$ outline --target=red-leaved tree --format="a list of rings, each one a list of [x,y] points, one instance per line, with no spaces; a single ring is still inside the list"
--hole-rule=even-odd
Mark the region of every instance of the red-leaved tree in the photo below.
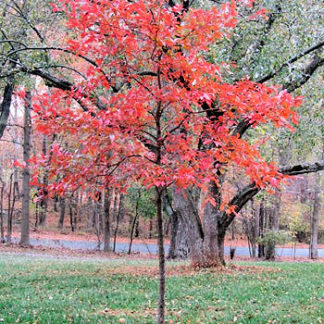
[[[220,201],[218,193],[222,185],[222,175],[225,169],[235,165],[250,179],[252,189],[278,185],[283,177],[274,164],[265,162],[256,146],[243,139],[240,121],[247,120],[249,126],[272,122],[277,126],[291,128],[290,122],[297,123],[296,113],[291,109],[300,105],[300,100],[274,86],[270,87],[247,80],[229,84],[223,81],[221,67],[207,60],[205,55],[211,44],[228,35],[237,22],[236,0],[225,4],[218,10],[214,7],[209,10],[189,8],[187,0],[178,6],[172,1],[79,0],[73,1],[62,0],[60,6],[53,9],[64,11],[73,37],[67,41],[66,50],[87,63],[83,68],[85,77],[63,90],[51,90],[50,94],[39,95],[33,109],[37,116],[37,129],[47,135],[56,134],[57,141],[53,144],[49,160],[45,157],[38,160],[49,167],[50,189],[61,193],[83,186],[92,186],[96,188],[125,187],[135,181],[139,181],[147,188],[154,187],[156,192],[157,219],[160,273],[160,296],[158,308],[158,323],[164,323],[165,269],[162,222],[162,197],[166,189],[172,185],[177,195],[196,187],[205,192],[204,215],[212,218],[221,211],[225,216],[236,212],[235,201]],[[209,238],[204,241],[195,240],[191,248],[193,262],[198,265],[215,265],[224,262],[215,242],[216,237],[211,226]],[[65,138],[68,145],[60,146],[60,138]],[[56,182],[57,174],[61,180]]]

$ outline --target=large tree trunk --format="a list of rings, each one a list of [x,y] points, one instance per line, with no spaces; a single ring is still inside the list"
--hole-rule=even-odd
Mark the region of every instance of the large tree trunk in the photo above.
[[[310,252],[310,258],[313,259],[317,259],[318,257],[318,246],[317,248],[318,242],[319,221],[320,203],[320,176],[318,175],[315,180],[314,200],[313,211],[311,226],[311,231]]]
[[[198,212],[198,206],[189,188],[181,192],[174,189],[172,190],[173,204],[174,210],[177,214],[183,226],[182,230],[184,235],[188,240],[191,261],[194,266],[201,266],[204,262],[203,248],[204,234],[202,224]]]
[[[195,267],[204,267],[221,266],[225,264],[224,255],[224,243],[226,230],[228,226],[221,224],[221,220],[222,214],[217,207],[209,203],[206,203],[203,214],[203,223],[201,220],[198,209],[199,209],[199,192],[194,188],[190,188],[181,193],[174,189],[172,194],[173,198],[174,209],[178,213],[180,220],[183,225],[183,235],[187,238],[189,247],[189,253],[192,265]],[[213,190],[218,190],[217,188],[213,188]]]
[[[186,259],[189,255],[189,249],[188,240],[185,229],[178,211],[174,209],[171,203],[171,200],[167,192],[166,192],[163,198],[164,207],[170,219],[171,234],[170,241],[168,256],[169,259]]]
[[[21,234],[20,245],[30,245],[29,238],[29,225],[30,205],[30,176],[29,163],[31,148],[31,118],[30,113],[32,105],[31,99],[31,93],[27,91],[25,99],[25,105],[24,128],[24,136],[23,153],[23,157],[25,164],[23,172],[22,197],[22,211]]]

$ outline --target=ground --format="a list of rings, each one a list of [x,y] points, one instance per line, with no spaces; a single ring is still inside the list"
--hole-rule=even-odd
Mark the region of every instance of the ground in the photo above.
[[[121,256],[100,258],[100,254],[87,255],[77,254],[73,256],[35,249],[7,248],[0,250],[0,321],[10,323],[154,323],[157,294],[157,263],[156,259],[128,258]],[[167,293],[167,323],[322,323],[324,311],[324,264],[312,262],[287,263],[245,262],[241,262],[229,264],[227,269],[221,271],[213,269],[205,270],[193,270],[184,262],[168,262]]]

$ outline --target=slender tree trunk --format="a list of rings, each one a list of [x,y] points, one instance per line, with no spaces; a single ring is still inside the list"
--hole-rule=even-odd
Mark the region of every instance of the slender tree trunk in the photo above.
[[[60,197],[59,199],[60,209],[60,215],[59,219],[58,228],[63,228],[65,215],[66,203],[65,199],[64,197]]]
[[[153,220],[151,217],[149,220],[149,238],[150,240],[153,236]]]
[[[54,200],[53,198],[54,202],[53,200],[53,206],[54,212],[58,212],[59,211],[58,207],[59,199],[58,195],[55,195]]]
[[[93,212],[92,208],[93,210],[93,205],[92,201],[90,197],[88,197],[86,205],[87,217],[87,228],[89,231],[92,227],[93,229]]]
[[[40,202],[39,222],[39,225],[44,226],[46,225],[47,216],[48,204],[47,192],[46,189],[44,193],[43,191],[44,196]],[[42,152],[45,156],[47,153],[47,137],[45,136],[44,135],[43,140]],[[48,173],[46,169],[45,169],[43,177],[43,183],[45,187],[45,188],[48,186]]]
[[[113,250],[113,252],[116,252],[116,248],[117,238],[119,226],[120,221],[124,214],[124,194],[120,194],[119,203],[118,212],[117,210],[116,219],[116,223],[114,235]]]
[[[261,238],[261,240],[264,236],[264,220],[265,216],[264,205],[264,200],[263,198],[260,204],[259,215],[259,238]],[[265,255],[265,249],[264,244],[260,244],[259,242],[258,249],[258,256],[259,258],[263,258]]]
[[[70,199],[69,208],[70,221],[71,231],[73,232],[75,231],[77,226],[76,219],[76,204],[75,200],[76,198],[72,196]]]
[[[8,198],[8,206],[7,225],[7,242],[10,243],[11,243],[12,233],[12,211],[14,203],[11,206],[11,200],[13,181],[13,172],[10,176],[10,180]]]
[[[23,172],[22,198],[22,211],[21,234],[20,245],[30,245],[29,238],[29,228],[30,206],[30,176],[29,163],[31,148],[31,118],[30,113],[32,104],[32,100],[31,93],[27,91],[25,101],[24,131],[24,135],[23,154],[25,165]]]
[[[5,242],[4,225],[3,208],[4,189],[4,183],[2,183],[0,194],[0,225],[1,239],[1,243],[3,243]]]
[[[139,215],[138,208],[139,210],[139,204],[141,196],[141,191],[139,188],[138,195],[136,202],[135,211],[135,215],[134,217],[131,225],[130,240],[128,252],[128,254],[131,254],[132,245],[133,241],[133,237],[135,229]]]
[[[161,324],[165,322],[165,257],[164,244],[163,221],[163,210],[162,193],[160,188],[156,188],[156,197],[157,219],[157,223],[158,239],[157,241],[159,253],[159,294],[158,307],[157,324]]]
[[[312,218],[311,227],[311,231],[310,252],[310,258],[313,259],[317,259],[318,257],[318,239],[319,223],[320,201],[320,179],[321,181],[319,174],[315,179],[314,201]]]
[[[308,198],[308,178],[307,176],[303,176],[299,179],[300,185],[300,202],[302,203],[306,203]]]
[[[104,252],[109,252],[110,250],[110,212],[111,198],[111,194],[109,188],[107,188],[105,189],[104,198]]]

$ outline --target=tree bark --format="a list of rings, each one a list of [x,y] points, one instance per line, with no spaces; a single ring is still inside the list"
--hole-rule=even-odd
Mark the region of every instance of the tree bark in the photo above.
[[[20,245],[29,245],[29,228],[30,206],[30,176],[29,163],[31,148],[31,117],[30,112],[32,108],[32,100],[31,93],[27,91],[25,99],[25,105],[24,128],[23,158],[25,165],[23,172],[22,197],[22,213],[21,232]]]
[[[313,259],[317,259],[318,257],[318,242],[319,222],[320,202],[320,176],[317,176],[315,180],[314,201],[312,218],[311,227],[311,231],[310,252],[310,258]]]

